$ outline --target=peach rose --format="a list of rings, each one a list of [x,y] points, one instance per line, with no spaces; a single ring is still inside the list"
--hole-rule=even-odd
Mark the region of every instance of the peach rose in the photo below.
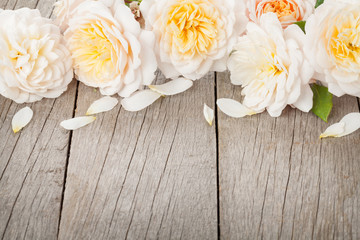
[[[249,18],[254,22],[258,23],[262,15],[267,13],[272,12],[276,14],[283,27],[286,27],[295,22],[305,20],[313,13],[315,5],[315,0],[249,0],[247,3],[249,14]]]

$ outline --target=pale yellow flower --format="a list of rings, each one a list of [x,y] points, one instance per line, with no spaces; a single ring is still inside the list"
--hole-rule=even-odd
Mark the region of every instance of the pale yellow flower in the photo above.
[[[156,59],[153,50],[155,38],[153,32],[142,30],[130,10],[123,2],[115,0],[113,6],[109,8],[103,1],[85,1],[74,9],[72,17],[69,20],[69,26],[65,33],[65,39],[72,55],[74,61],[75,73],[79,80],[89,86],[100,88],[102,95],[112,95],[117,93],[123,97],[127,97],[144,85],[150,85],[154,78],[157,66]]]
[[[245,15],[245,9],[241,1],[236,0],[143,0],[140,6],[141,11],[145,19],[147,29],[152,30],[156,36],[156,52],[160,70],[164,73],[166,77],[175,77],[181,75],[187,78],[194,80],[201,78],[209,71],[224,71],[226,68],[226,61],[236,39],[243,31],[247,21]]]
[[[329,91],[337,96],[341,96],[347,94],[360,97],[360,24],[359,20],[360,16],[360,2],[356,0],[346,0],[331,1],[325,1],[325,3],[316,9],[315,14],[308,19],[306,26],[306,37],[305,52],[309,60],[314,67],[316,72],[314,77],[329,86]]]
[[[56,17],[55,22],[60,28],[63,32],[64,31],[69,27],[69,21],[73,16],[75,14],[75,10],[78,6],[84,2],[89,1],[100,1],[107,6],[107,7],[112,8],[114,7],[116,2],[120,2],[124,3],[124,1],[122,0],[58,0],[54,5],[54,13]]]
[[[42,18],[38,10],[31,10],[27,8],[15,10],[6,10],[0,11],[0,52],[0,94],[19,103],[39,101],[43,98],[55,98],[60,96],[67,88],[68,84],[72,81],[73,75],[72,62],[69,50],[66,48],[65,43],[58,27],[52,23],[50,19]]]
[[[283,30],[281,25],[277,17],[274,13],[267,13],[262,16],[259,25],[249,21],[245,36],[240,37],[228,62],[228,67],[231,73],[231,82],[236,85],[240,85],[243,87],[242,94],[244,98],[243,104],[254,112],[259,113],[266,109],[271,116],[276,117],[280,116],[283,110],[287,105],[291,105],[307,113],[312,107],[312,103],[313,94],[308,83],[313,75],[313,69],[306,60],[302,49],[305,35],[298,26],[292,25]]]

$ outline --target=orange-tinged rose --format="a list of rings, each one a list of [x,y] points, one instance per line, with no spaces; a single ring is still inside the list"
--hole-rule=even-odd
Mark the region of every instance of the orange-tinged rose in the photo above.
[[[283,27],[286,27],[295,22],[299,21],[306,20],[314,10],[315,0],[252,0],[248,2],[248,8],[250,15],[250,19],[255,22],[258,22],[262,15],[271,12],[276,14]]]

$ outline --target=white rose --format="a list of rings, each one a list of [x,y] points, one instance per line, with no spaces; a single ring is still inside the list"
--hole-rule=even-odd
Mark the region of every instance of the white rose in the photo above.
[[[74,11],[80,4],[86,1],[98,1],[96,0],[58,0],[54,5],[54,12],[56,17],[55,22],[60,28],[63,32],[68,28],[68,25],[69,19],[73,17]],[[111,8],[114,5],[116,1],[120,1],[123,3],[125,2],[122,0],[98,0],[103,2],[106,6]]]
[[[117,93],[123,97],[127,97],[144,85],[148,85],[153,81],[157,67],[156,58],[153,51],[155,39],[154,34],[149,31],[142,30],[128,7],[121,1],[114,1],[114,5],[110,8],[102,1],[86,1],[74,9],[72,18],[69,19],[69,27],[65,33],[65,39],[72,55],[75,67],[75,74],[79,80],[89,86],[100,88],[101,93],[105,95],[112,95]]]
[[[222,71],[226,70],[226,61],[237,38],[244,30],[247,20],[245,14],[245,8],[241,0],[234,0],[143,0],[140,5],[140,9],[145,18],[146,28],[153,31],[156,36],[156,46],[155,50],[157,57],[160,69],[166,77],[171,78],[181,75],[187,78],[194,80],[201,78],[210,71]]]
[[[301,49],[305,36],[301,29],[297,25],[292,25],[283,30],[281,25],[277,17],[274,13],[269,13],[262,16],[258,25],[250,21],[247,26],[247,35],[240,37],[232,55],[230,57],[228,64],[229,69],[231,72],[231,80],[234,85],[243,85],[242,95],[244,95],[244,105],[256,112],[263,112],[266,108],[270,115],[274,117],[280,116],[283,110],[287,105],[291,105],[303,111],[308,112],[312,107],[312,99],[313,95],[309,85],[309,81],[313,75],[313,71],[311,67],[305,59]]]
[[[329,91],[337,96],[341,96],[347,94],[360,97],[360,27],[359,23],[360,11],[360,3],[358,0],[354,1],[349,0],[327,1],[316,9],[315,13],[308,20],[306,26],[306,37],[305,52],[309,60],[316,70],[315,78],[321,81],[329,87]]]
[[[61,95],[67,88],[73,77],[72,61],[69,52],[65,46],[59,28],[48,19],[42,18],[38,10],[31,10],[26,8],[15,10],[5,10],[0,12],[0,22],[5,23],[0,25],[0,94],[13,100],[18,103],[31,102],[37,101],[43,98],[55,98]]]
[[[82,3],[88,0],[58,0],[54,5],[54,13],[56,17],[55,22],[60,28],[63,32],[68,28],[68,21],[72,14],[75,8]]]
[[[247,3],[249,14],[250,19],[255,22],[259,23],[261,16],[264,14],[271,12],[275,13],[280,21],[283,27],[286,27],[295,22],[305,20],[314,12],[316,0],[248,0]]]

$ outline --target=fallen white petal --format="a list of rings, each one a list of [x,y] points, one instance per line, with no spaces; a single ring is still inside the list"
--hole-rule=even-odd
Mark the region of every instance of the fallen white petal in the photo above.
[[[206,120],[209,124],[211,126],[212,126],[214,118],[214,110],[209,107],[205,104],[204,103],[204,108],[203,113],[204,111],[204,116]]]
[[[93,102],[87,111],[86,115],[92,115],[100,113],[109,111],[113,109],[118,103],[118,101],[116,98],[108,96],[106,96],[102,98]]]
[[[329,127],[325,130],[325,132],[320,135],[320,139],[330,137],[336,137],[343,133],[345,130],[345,123],[341,122],[334,124]]]
[[[345,131],[341,134],[338,136],[340,137],[348,135],[360,129],[360,113],[350,113],[343,117],[341,121],[339,121],[345,123]]]
[[[222,112],[231,117],[237,118],[241,118],[246,116],[250,116],[256,114],[256,112],[248,108],[239,102],[231,99],[222,98],[217,100],[217,105]]]
[[[33,111],[28,107],[24,107],[15,114],[12,120],[12,129],[14,133],[16,133],[18,132],[28,124],[31,120],[33,116]]]
[[[136,92],[128,98],[124,98],[121,102],[121,103],[125,110],[133,112],[139,111],[144,109],[149,106],[162,96],[162,94],[155,92],[151,90],[144,90]]]
[[[350,113],[343,117],[340,122],[332,125],[322,134],[321,134],[320,138],[331,137],[342,137],[350,134],[360,129],[360,113]],[[341,130],[341,126],[343,126],[342,128]]]
[[[61,122],[60,125],[64,128],[68,130],[75,130],[85,126],[95,121],[96,117],[92,116],[83,116],[85,117],[80,117],[74,118],[67,120]]]
[[[161,85],[149,85],[148,87],[152,90],[163,95],[168,95],[166,96],[175,95],[184,92],[193,86],[193,81],[185,78],[178,78]]]

